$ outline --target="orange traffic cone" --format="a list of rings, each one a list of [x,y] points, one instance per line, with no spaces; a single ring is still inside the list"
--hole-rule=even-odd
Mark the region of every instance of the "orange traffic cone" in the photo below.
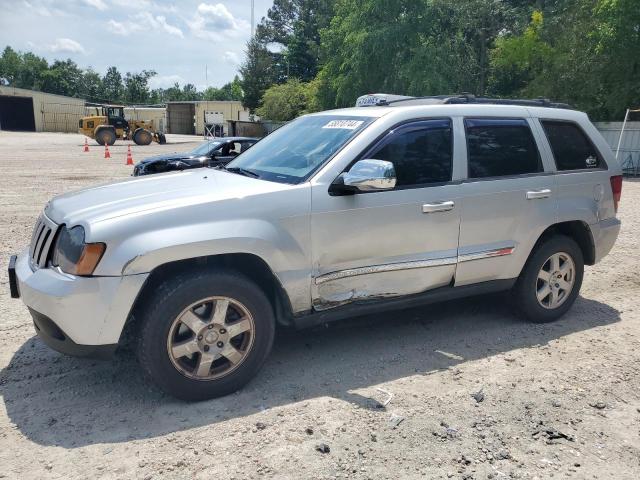
[[[126,165],[134,165],[130,148],[130,145],[128,145],[128,148],[126,161]]]
[[[89,152],[89,148],[86,136],[85,138],[84,148],[83,151],[85,152]]]
[[[110,158],[111,158],[111,156],[108,148],[108,144],[106,142],[105,144],[105,150],[104,157],[105,159]]]

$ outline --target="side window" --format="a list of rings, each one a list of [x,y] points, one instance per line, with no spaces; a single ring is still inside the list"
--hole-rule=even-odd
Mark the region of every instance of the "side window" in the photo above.
[[[467,118],[465,122],[468,156],[468,178],[481,178],[520,175],[540,172],[544,171],[534,137],[526,120],[522,119],[473,119]]]
[[[604,163],[601,156],[594,146],[579,126],[570,122],[562,121],[542,120],[541,122],[551,147],[556,164],[557,169],[561,171],[572,170],[603,168]]]
[[[435,183],[450,182],[452,174],[452,132],[451,121],[447,119],[441,120],[427,120],[400,127],[386,138],[367,156],[373,159],[390,161],[394,164],[397,179],[396,187],[404,187]]]

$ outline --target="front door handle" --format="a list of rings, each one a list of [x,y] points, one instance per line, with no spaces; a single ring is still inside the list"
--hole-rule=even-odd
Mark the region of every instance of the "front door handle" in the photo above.
[[[552,193],[550,189],[540,189],[542,190],[531,191],[527,191],[526,196],[527,200],[539,199],[551,197]]]
[[[428,204],[423,204],[422,209],[422,213],[431,213],[449,211],[453,209],[455,205],[453,201],[442,201],[444,202],[439,202]]]

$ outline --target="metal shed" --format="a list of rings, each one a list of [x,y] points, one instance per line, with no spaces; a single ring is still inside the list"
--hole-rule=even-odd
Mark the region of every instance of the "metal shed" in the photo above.
[[[191,101],[189,102],[169,102],[167,105],[167,133],[205,135],[205,125],[213,123],[221,125],[227,135],[227,122],[231,120],[249,121],[249,111],[242,106],[241,102],[237,101]]]
[[[0,85],[0,129],[9,130],[27,131],[72,132],[77,132],[79,119],[84,115],[85,100],[81,99]]]

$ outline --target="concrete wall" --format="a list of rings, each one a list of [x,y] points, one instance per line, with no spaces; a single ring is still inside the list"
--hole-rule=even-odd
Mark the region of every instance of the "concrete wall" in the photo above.
[[[0,85],[0,95],[26,97],[32,98],[33,102],[35,130],[39,132],[41,131],[58,132],[77,132],[79,120],[84,114],[84,107],[85,103],[84,99],[80,99],[35,91],[22,89]]]

